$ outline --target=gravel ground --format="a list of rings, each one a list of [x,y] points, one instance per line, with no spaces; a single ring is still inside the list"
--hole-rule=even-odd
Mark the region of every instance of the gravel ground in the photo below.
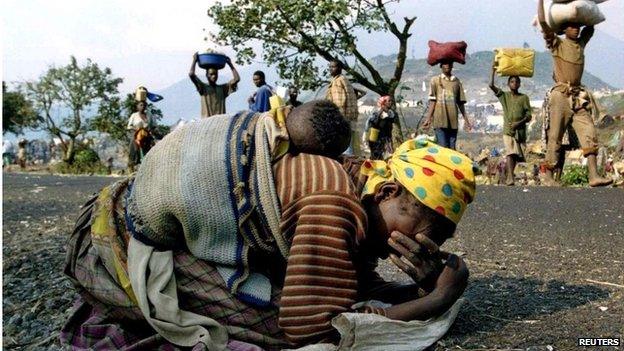
[[[467,300],[455,324],[445,338],[438,343],[435,349],[486,349],[563,350],[574,349],[578,337],[624,337],[624,248],[624,191],[620,189],[601,189],[494,187],[481,186],[478,190],[477,198],[466,214],[454,239],[445,245],[447,249],[463,254],[471,271],[470,285],[465,295]],[[88,196],[114,179],[104,177],[74,177],[3,173],[3,349],[44,350],[59,349],[58,332],[67,316],[75,294],[70,284],[62,275],[65,241],[79,208]],[[386,263],[382,263],[380,270],[388,279],[405,280],[405,276]]]

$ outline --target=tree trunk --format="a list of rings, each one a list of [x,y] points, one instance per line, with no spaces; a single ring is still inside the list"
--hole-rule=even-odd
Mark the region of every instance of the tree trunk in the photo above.
[[[400,118],[397,112],[397,117],[394,123],[392,131],[392,141],[393,149],[395,149],[399,147],[404,141],[404,137],[400,120]]]
[[[393,150],[397,148],[402,144],[404,140],[404,136],[401,121],[401,117],[398,112],[396,106],[395,94],[396,90],[396,85],[388,91],[388,95],[391,96],[394,102],[394,106],[393,107],[397,116],[393,124],[392,133],[392,144]]]
[[[65,150],[65,154],[63,160],[65,162],[71,165],[74,161],[75,157],[75,138],[71,137],[68,143],[67,149]]]

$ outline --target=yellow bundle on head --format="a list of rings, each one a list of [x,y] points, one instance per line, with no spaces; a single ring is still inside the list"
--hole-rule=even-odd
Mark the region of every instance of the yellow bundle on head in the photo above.
[[[513,48],[500,48],[494,50],[495,54],[494,62],[495,62],[497,73],[503,76],[511,76],[532,77],[534,73],[535,52],[533,49]]]
[[[399,183],[415,196],[417,200],[446,217],[455,223],[459,222],[468,204],[473,201],[475,194],[475,178],[471,160],[466,156],[454,150],[445,148],[426,140],[418,140],[414,139],[405,142],[397,149],[388,161],[366,161],[361,169],[361,173],[369,177],[362,193],[362,197],[375,193],[384,182],[395,181]]]

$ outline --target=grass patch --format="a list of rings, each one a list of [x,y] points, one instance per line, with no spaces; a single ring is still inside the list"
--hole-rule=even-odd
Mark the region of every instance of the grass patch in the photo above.
[[[567,186],[586,186],[589,182],[588,171],[587,167],[578,165],[566,165],[564,169],[563,173],[561,177],[561,181],[562,185]]]

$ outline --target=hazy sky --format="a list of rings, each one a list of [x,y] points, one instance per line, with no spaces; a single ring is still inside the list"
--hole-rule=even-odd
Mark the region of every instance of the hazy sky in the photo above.
[[[50,64],[65,65],[72,54],[82,60],[89,57],[104,66],[111,67],[115,75],[125,78],[122,90],[132,90],[140,84],[155,90],[164,88],[184,78],[193,52],[205,49],[208,45],[203,40],[205,33],[202,28],[212,28],[205,11],[214,1],[206,1],[88,0],[75,1],[5,0],[2,7],[2,79],[8,81],[19,81],[37,78]],[[438,23],[456,23],[459,28],[470,28],[476,32],[488,18],[488,5],[495,1],[530,2],[534,0],[407,0],[392,8],[397,18],[414,14],[419,17],[414,27],[415,36],[414,43],[416,56],[422,56],[426,47],[424,39],[431,37],[460,39],[460,34],[447,32]],[[598,28],[624,41],[624,0],[610,0],[600,6],[608,20]],[[371,54],[390,53],[395,47],[380,47],[369,42],[365,46]],[[521,18],[516,25],[528,26],[531,18]],[[505,15],[514,15],[511,7]]]
[[[118,0],[60,0],[56,1],[38,0],[5,0],[2,11],[3,23],[3,79],[11,81],[35,78],[44,71],[49,64],[66,64],[72,54],[81,59],[88,57],[101,64],[111,67],[114,73],[125,78],[125,85],[144,84],[162,88],[180,79],[168,73],[169,67],[160,67],[156,64],[144,64],[163,57],[176,57],[179,62],[183,52],[188,59],[184,66],[189,66],[192,53],[206,47],[203,29],[210,25],[206,12],[211,1],[196,1],[178,0],[174,1]]]

